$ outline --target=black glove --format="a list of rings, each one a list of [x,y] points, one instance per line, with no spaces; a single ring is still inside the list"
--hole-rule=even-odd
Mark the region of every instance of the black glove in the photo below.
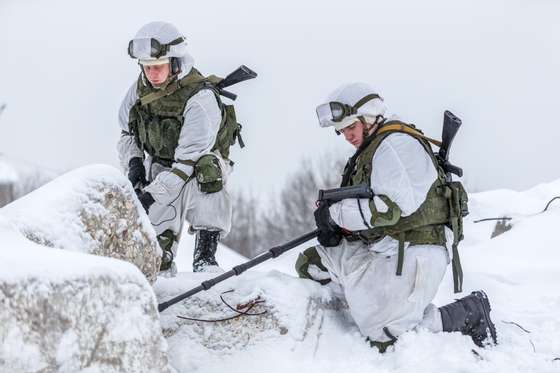
[[[148,192],[140,192],[138,195],[138,199],[139,199],[146,212],[147,214],[148,212],[150,207],[155,201],[151,194]]]
[[[129,161],[129,165],[128,178],[132,184],[134,188],[142,187],[147,184],[146,177],[146,172],[144,167],[142,158],[138,157],[134,157]]]
[[[325,247],[329,247],[338,246],[343,236],[341,228],[333,221],[330,215],[329,209],[329,205],[326,203],[321,203],[314,213],[316,224],[320,232],[317,237],[320,244]]]

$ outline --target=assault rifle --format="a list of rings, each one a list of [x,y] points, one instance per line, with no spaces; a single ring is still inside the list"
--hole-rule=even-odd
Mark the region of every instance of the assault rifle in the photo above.
[[[236,100],[237,95],[223,89],[230,86],[246,80],[252,79],[257,77],[257,73],[253,71],[245,65],[242,65],[234,71],[228,75],[216,85],[216,87],[221,95],[228,98],[232,100]]]
[[[235,266],[231,270],[220,275],[212,279],[202,282],[199,286],[158,305],[158,311],[161,312],[173,305],[195,294],[209,289],[215,285],[231,277],[240,275],[247,270],[259,264],[272,258],[276,258],[285,252],[317,237],[320,230],[316,229],[283,245],[271,248],[265,253],[245,263]],[[331,204],[349,198],[373,198],[373,193],[367,184],[360,184],[360,185],[324,190],[320,190],[317,202],[319,204],[326,203]]]
[[[442,144],[437,155],[436,156],[446,174],[446,180],[451,183],[451,174],[454,174],[460,177],[463,175],[463,170],[460,168],[451,164],[448,159],[450,148],[456,134],[463,122],[459,118],[449,111],[444,111],[444,122],[442,132]]]

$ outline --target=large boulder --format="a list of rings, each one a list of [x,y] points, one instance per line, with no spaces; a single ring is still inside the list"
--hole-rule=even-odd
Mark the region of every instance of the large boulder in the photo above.
[[[166,353],[167,345],[162,335],[154,295],[143,274],[132,263],[81,253],[45,247],[28,240],[15,229],[8,220],[0,216],[0,372],[169,372]]]
[[[143,210],[135,196],[132,187],[126,178],[115,168],[102,165],[95,165],[81,168],[63,175],[44,186],[0,209],[0,214],[8,218],[21,233],[30,240],[44,246],[110,257],[127,261],[136,265],[150,282],[154,282],[161,262],[161,251],[157,243],[154,231],[146,215],[138,212]]]

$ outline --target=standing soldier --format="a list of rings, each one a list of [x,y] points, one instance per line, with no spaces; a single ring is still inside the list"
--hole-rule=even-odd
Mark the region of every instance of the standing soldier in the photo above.
[[[193,66],[193,59],[187,52],[185,39],[173,24],[162,22],[152,22],[143,26],[129,43],[128,50],[129,56],[139,61],[140,75],[128,91],[120,107],[119,118],[122,134],[117,146],[121,163],[156,231],[159,244],[163,252],[161,270],[172,274],[176,272],[174,261],[185,218],[190,224],[190,230],[197,234],[193,261],[193,271],[211,271],[218,268],[215,256],[219,239],[228,234],[231,224],[232,208],[229,194],[225,188],[233,163],[229,159],[229,148],[239,137],[240,125],[236,122],[232,106],[223,104],[220,98],[221,90],[219,83],[223,80],[214,76],[204,77]]]
[[[438,308],[431,303],[436,294],[449,262],[447,243],[452,242],[453,263],[456,291],[461,290],[462,274],[456,245],[462,237],[461,205],[466,203],[466,194],[459,183],[447,183],[441,164],[433,153],[427,138],[413,126],[397,120],[386,120],[384,101],[376,91],[366,84],[356,83],[343,86],[334,92],[326,103],[316,108],[321,127],[332,127],[357,149],[345,167],[341,186],[368,184],[375,195],[373,199],[346,199],[331,205],[322,204],[315,212],[315,219],[320,232],[318,238],[320,245],[302,252],[295,266],[300,275],[325,284],[332,281],[347,301],[352,317],[371,345],[383,352],[403,333],[419,326],[435,331],[459,331],[472,337],[475,344],[482,346],[491,341],[496,343],[496,330],[489,316],[490,306],[486,293],[478,290],[451,304]],[[445,225],[454,227],[452,233]]]

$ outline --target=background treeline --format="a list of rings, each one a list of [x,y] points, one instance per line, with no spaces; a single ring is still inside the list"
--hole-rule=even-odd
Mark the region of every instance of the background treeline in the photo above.
[[[319,189],[339,187],[342,171],[346,160],[330,155],[326,155],[312,161],[308,159],[302,161],[297,170],[292,173],[278,194],[272,198],[270,194],[266,197],[274,200],[261,201],[251,193],[233,191],[233,215],[231,232],[222,242],[228,246],[246,257],[251,258],[278,244],[284,243],[315,228],[313,213]]]

